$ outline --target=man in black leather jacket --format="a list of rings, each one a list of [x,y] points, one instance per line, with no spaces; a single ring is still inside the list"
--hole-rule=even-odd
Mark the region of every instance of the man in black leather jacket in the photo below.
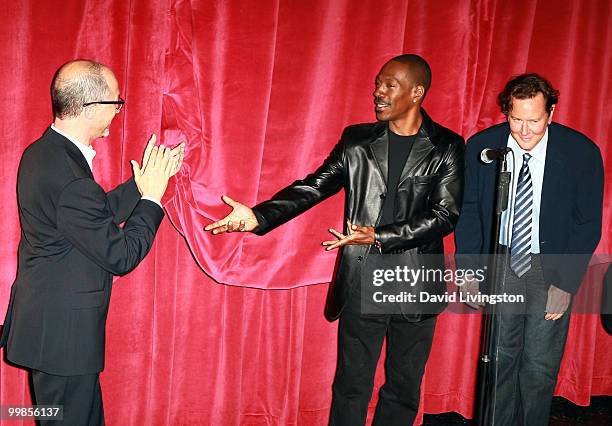
[[[327,250],[341,248],[340,262],[334,281],[330,286],[325,309],[325,317],[332,322],[340,317],[338,336],[338,364],[334,381],[330,425],[364,425],[376,367],[384,337],[387,336],[387,381],[380,391],[374,424],[388,425],[411,424],[418,411],[421,380],[432,343],[437,313],[444,309],[445,303],[414,310],[410,316],[389,314],[369,315],[360,310],[360,284],[363,265],[378,252],[410,256],[415,253],[435,254],[443,266],[443,237],[453,231],[462,201],[464,141],[460,136],[432,121],[420,106],[431,83],[430,66],[419,56],[406,54],[393,58],[383,66],[376,79],[374,98],[377,123],[353,125],[346,128],[340,141],[325,161],[315,172],[283,189],[270,200],[261,203],[251,209],[224,195],[223,200],[234,209],[229,215],[205,227],[214,233],[251,231],[261,236],[343,189],[346,193],[344,214],[347,224],[343,233],[330,229],[336,240],[322,242]],[[437,285],[436,292],[443,293],[443,287]]]

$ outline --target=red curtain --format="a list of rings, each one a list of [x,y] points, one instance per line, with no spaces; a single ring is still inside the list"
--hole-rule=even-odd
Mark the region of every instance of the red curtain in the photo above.
[[[0,247],[0,317],[4,314],[15,270],[19,230],[15,192],[16,171],[22,150],[42,133],[52,119],[48,92],[52,74],[61,63],[76,57],[94,58],[113,67],[128,103],[111,128],[111,137],[96,142],[95,176],[108,189],[130,176],[129,159],[138,159],[150,132],[158,132],[166,142],[188,139],[186,165],[165,199],[169,221],[164,221],[151,254],[132,274],[116,280],[107,327],[107,368],[101,376],[108,424],[326,424],[336,355],[336,324],[328,324],[321,316],[328,282],[331,278],[335,256],[320,249],[328,228],[342,223],[342,194],[332,198],[267,236],[237,235],[214,237],[202,233],[201,226],[229,211],[218,199],[224,193],[251,205],[318,166],[349,123],[373,121],[372,95],[374,75],[388,58],[406,51],[423,55],[433,67],[433,84],[424,106],[435,120],[466,136],[503,119],[494,101],[509,76],[526,71],[541,72],[562,92],[555,119],[585,133],[600,146],[606,166],[606,184],[611,182],[610,112],[612,31],[612,5],[607,1],[457,1],[193,0],[19,0],[0,4],[0,63],[2,103],[0,173],[4,243]],[[442,315],[423,387],[425,412],[457,411],[471,417],[480,317],[473,315]],[[557,393],[584,405],[592,394],[612,394],[612,342],[593,315],[574,315]],[[25,372],[0,362],[0,404],[30,402]],[[603,238],[598,253],[611,253],[612,188],[606,185]],[[593,265],[592,275],[599,278],[604,265]],[[379,367],[375,392],[383,378]]]

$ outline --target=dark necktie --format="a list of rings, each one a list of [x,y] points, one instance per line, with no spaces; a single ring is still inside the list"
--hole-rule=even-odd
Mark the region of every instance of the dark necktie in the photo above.
[[[531,267],[531,254],[532,216],[533,190],[531,176],[528,163],[532,155],[525,153],[523,156],[523,163],[519,175],[517,186],[514,210],[514,217],[512,229],[511,255],[510,264],[512,270],[520,277],[526,273]]]

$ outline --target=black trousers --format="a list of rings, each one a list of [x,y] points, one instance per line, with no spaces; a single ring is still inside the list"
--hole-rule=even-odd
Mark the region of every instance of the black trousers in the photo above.
[[[83,426],[99,426],[105,424],[100,384],[99,379],[99,374],[72,376],[58,376],[49,374],[36,370],[31,371],[36,404],[41,405],[63,405],[63,421],[46,420],[40,421],[40,425]]]
[[[371,397],[375,372],[384,338],[387,337],[387,354],[385,362],[386,380],[380,390],[373,425],[389,426],[400,425],[412,425],[418,411],[422,378],[431,347],[437,318],[433,317],[417,322],[410,321],[400,315],[361,315],[360,310],[360,300],[358,292],[352,296],[348,306],[341,314],[338,333],[338,362],[332,392],[332,403],[329,424],[335,426],[354,426],[365,425],[368,405]]]

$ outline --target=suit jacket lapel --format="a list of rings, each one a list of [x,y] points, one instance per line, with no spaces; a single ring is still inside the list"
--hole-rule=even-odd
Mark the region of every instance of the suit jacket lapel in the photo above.
[[[69,141],[68,141],[72,146],[67,150],[69,155],[78,165],[86,175],[92,179],[94,179],[92,172],[86,160],[80,150]]]
[[[429,154],[434,148],[434,146],[430,138],[436,131],[433,122],[425,110],[421,108],[422,123],[417,134],[412,148],[407,159],[398,183],[400,186],[409,177],[413,175],[415,170],[418,166]]]
[[[414,143],[403,169],[399,181],[400,184],[414,174],[414,170],[428,155],[435,147],[427,136],[423,137],[419,134],[415,139]]]
[[[388,132],[386,126],[382,123],[377,123],[377,124],[374,130],[375,134],[374,139],[370,143],[369,147],[371,151],[380,172],[385,188],[387,187],[388,175]]]
[[[540,206],[540,223],[542,227],[542,218],[550,217],[555,213],[548,210],[554,209],[555,202],[560,192],[559,185],[561,178],[561,174],[565,168],[565,161],[559,151],[554,141],[559,138],[553,123],[548,128],[549,132],[542,188],[542,192]]]

